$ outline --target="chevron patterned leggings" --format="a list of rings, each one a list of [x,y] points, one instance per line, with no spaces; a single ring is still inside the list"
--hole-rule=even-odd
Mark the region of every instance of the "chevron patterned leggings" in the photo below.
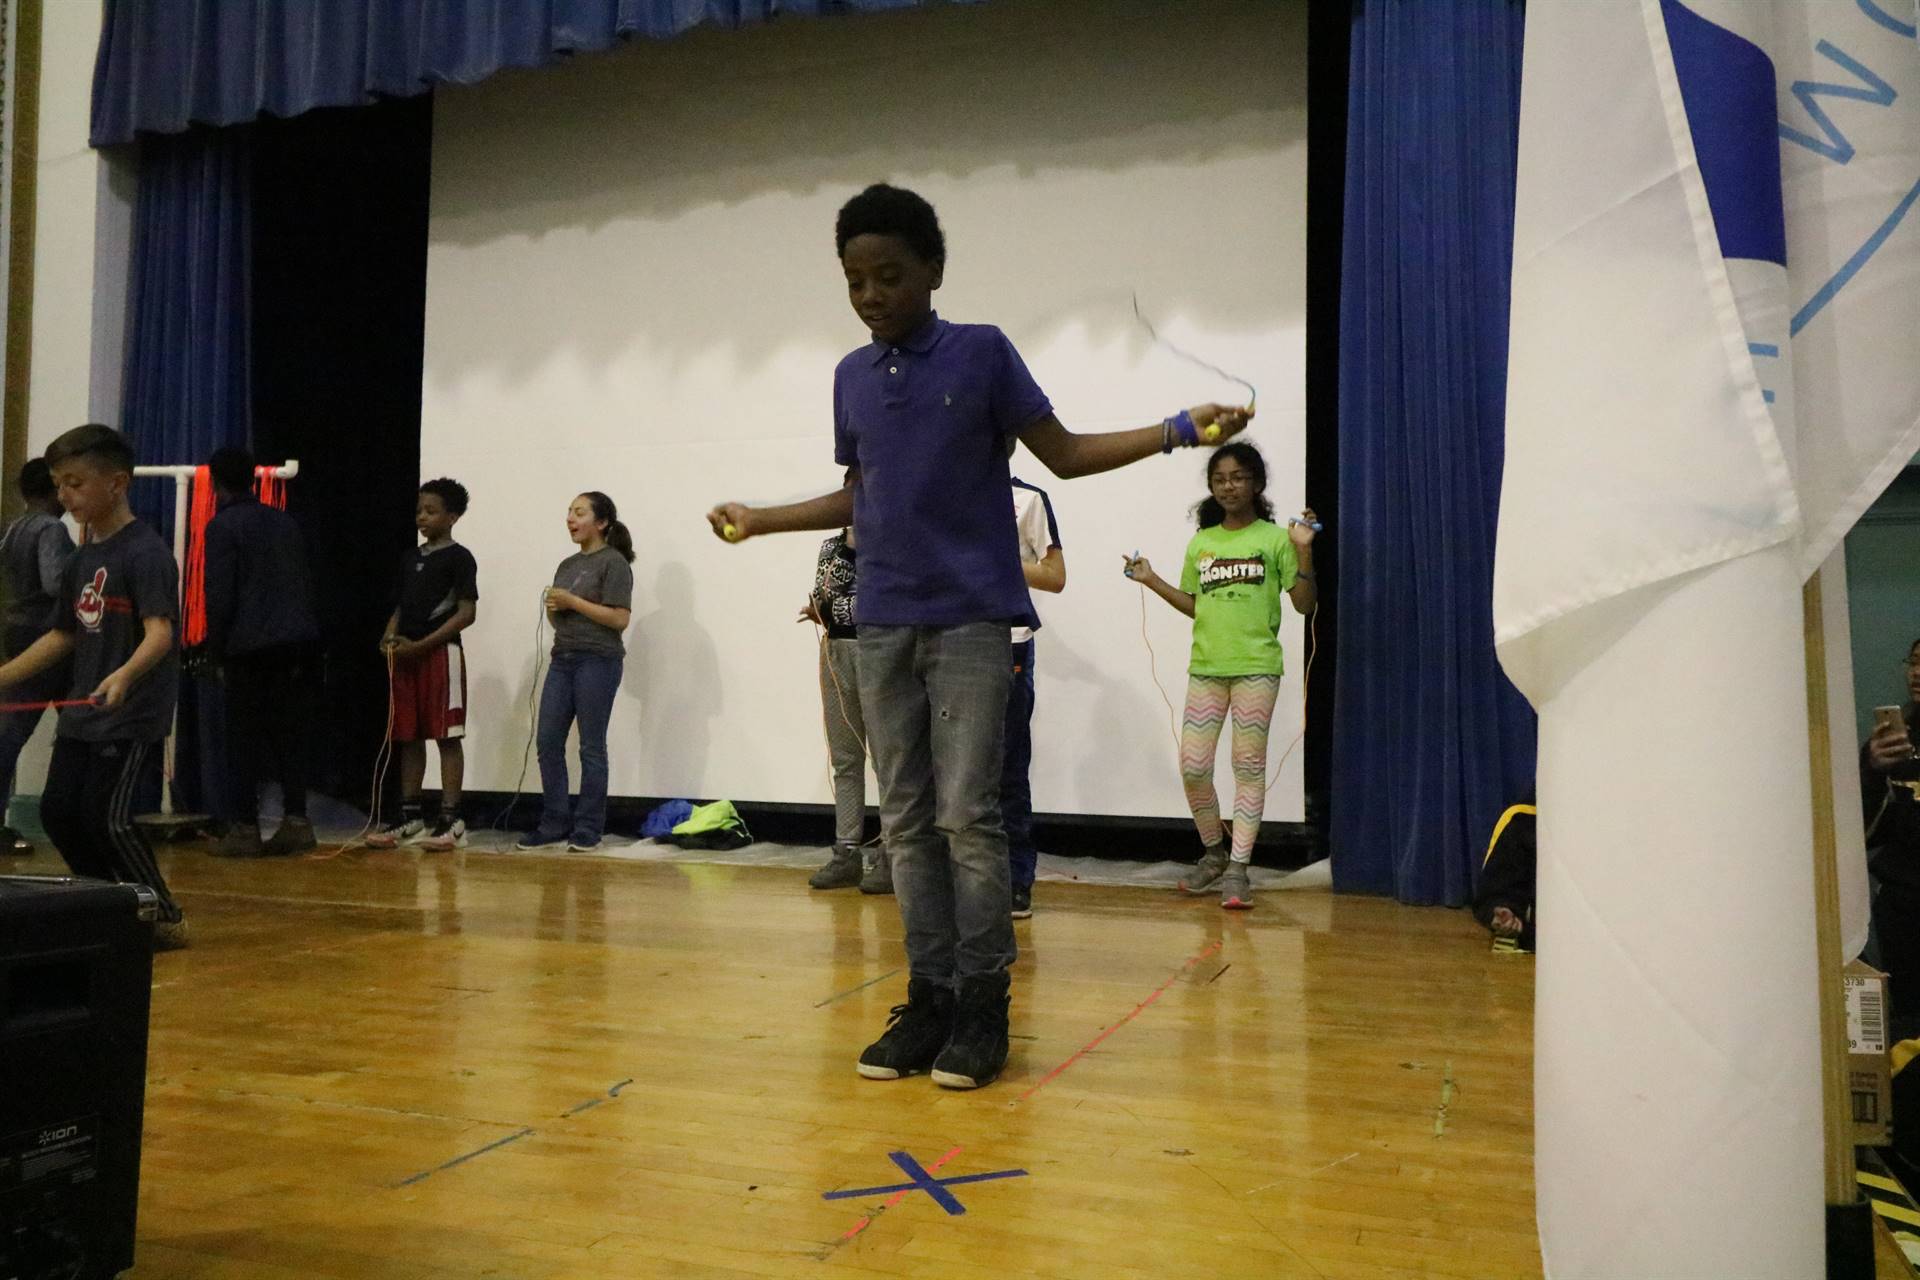
[[[1222,677],[1190,675],[1181,739],[1180,761],[1184,789],[1199,835],[1208,848],[1216,847],[1223,841],[1219,805],[1214,783],[1215,760],[1219,736],[1230,713],[1232,719],[1231,760],[1235,783],[1231,858],[1237,862],[1249,862],[1265,804],[1267,743],[1281,677],[1274,675]]]

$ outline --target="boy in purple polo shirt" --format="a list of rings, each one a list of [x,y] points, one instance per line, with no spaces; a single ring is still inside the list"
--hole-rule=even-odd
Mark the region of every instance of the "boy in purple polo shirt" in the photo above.
[[[733,543],[759,534],[855,527],[860,542],[861,587],[856,606],[860,695],[879,785],[883,831],[906,936],[910,975],[907,1002],[894,1008],[886,1033],[860,1056],[857,1070],[867,1078],[892,1079],[928,1070],[942,1087],[975,1088],[994,1079],[1008,1053],[1009,968],[1017,954],[1010,915],[1010,868],[999,798],[1009,683],[1008,627],[1034,624],[1014,523],[1008,452],[1015,437],[1061,479],[1099,473],[1198,441],[1210,425],[1222,440],[1245,428],[1249,411],[1205,404],[1141,429],[1089,435],[1067,431],[1007,337],[994,326],[949,324],[932,311],[931,295],[943,282],[946,245],[933,208],[915,193],[879,183],[853,198],[839,212],[835,238],[852,305],[874,339],[841,360],[834,379],[835,458],[850,471],[845,488],[809,501],[770,508],[723,502],[707,516],[716,536]]]

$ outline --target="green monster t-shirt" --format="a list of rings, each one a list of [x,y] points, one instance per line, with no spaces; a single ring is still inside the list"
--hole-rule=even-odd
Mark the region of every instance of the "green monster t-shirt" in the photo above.
[[[1277,634],[1282,615],[1281,595],[1293,585],[1298,571],[1295,550],[1285,530],[1264,519],[1232,532],[1220,526],[1199,530],[1188,545],[1179,587],[1196,599],[1189,673],[1198,675],[1229,676],[1283,673],[1284,661]]]

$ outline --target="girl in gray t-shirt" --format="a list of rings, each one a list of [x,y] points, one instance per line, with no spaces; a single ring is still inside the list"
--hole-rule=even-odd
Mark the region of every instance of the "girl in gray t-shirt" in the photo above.
[[[565,524],[578,551],[560,562],[544,598],[554,634],[551,660],[541,694],[536,743],[543,788],[543,809],[538,825],[516,846],[524,850],[566,844],[573,852],[597,849],[603,835],[609,772],[606,740],[612,707],[622,677],[624,658],[623,634],[631,619],[633,543],[629,530],[618,520],[616,505],[606,494],[595,491],[578,495],[569,506]],[[569,730],[578,723],[581,784],[577,801],[570,798],[565,748]]]

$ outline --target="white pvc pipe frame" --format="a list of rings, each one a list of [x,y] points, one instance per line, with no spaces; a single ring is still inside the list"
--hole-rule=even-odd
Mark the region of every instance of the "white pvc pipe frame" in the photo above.
[[[199,469],[197,465],[135,466],[135,477],[172,478],[175,488],[173,540],[173,551],[177,568],[181,574],[181,598],[177,603],[181,609],[181,623],[184,627],[184,576],[188,531],[191,486]],[[176,704],[173,727],[165,741],[163,757],[165,776],[161,800],[161,812],[170,816],[173,812],[171,781],[174,775],[178,709]],[[286,480],[298,476],[299,464],[298,459],[288,459],[285,463],[273,468],[270,473],[277,479]]]

